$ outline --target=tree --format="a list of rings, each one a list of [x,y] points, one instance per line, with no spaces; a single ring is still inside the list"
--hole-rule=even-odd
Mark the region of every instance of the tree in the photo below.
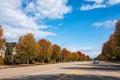
[[[65,48],[63,48],[62,51],[63,61],[65,62],[74,61],[73,58],[73,53],[72,53]]]
[[[0,58],[0,64],[3,63],[3,59],[1,55]]]
[[[5,40],[6,39],[2,38],[3,34],[3,29],[0,25],[0,51],[2,47],[5,42]],[[0,63],[4,62],[3,61],[3,59],[1,55],[0,57]]]
[[[117,21],[115,27],[115,32],[110,36],[108,41],[104,43],[102,49],[102,53],[98,56],[98,60],[101,55],[103,60],[104,57],[106,61],[107,60],[118,61],[119,60],[120,62],[120,21]]]
[[[1,49],[3,44],[5,41],[5,39],[3,38],[1,38],[3,35],[3,29],[0,25],[0,48]]]
[[[82,53],[83,52],[79,51],[77,53],[79,56],[79,61],[83,60]]]
[[[68,50],[65,48],[63,48],[62,51],[62,58],[63,62],[67,61]]]
[[[79,56],[78,61],[88,61],[92,59],[87,55],[86,55],[83,53],[79,51],[77,53]]]
[[[51,42],[45,39],[42,39],[38,41],[39,49],[39,53],[37,58],[40,62],[42,59],[43,64],[45,62],[49,62],[52,54],[51,43]]]
[[[61,56],[62,54],[60,46],[56,44],[52,45],[52,60],[56,62],[60,62],[61,60]]]
[[[12,62],[12,56],[13,48],[11,44],[7,44],[6,47],[5,55],[4,62],[6,64],[11,64]]]
[[[25,63],[23,64],[27,63],[28,64],[33,62],[36,55],[37,55],[38,51],[38,46],[37,42],[36,42],[34,37],[33,34],[29,33],[25,35],[20,37],[16,47],[17,51],[16,57],[16,61],[18,61],[20,63]]]
[[[116,28],[114,33],[116,42],[116,46],[115,51],[116,56],[114,57],[116,57],[115,60],[119,60],[120,62],[120,20],[116,22],[116,24],[115,28]]]
[[[106,60],[114,60],[115,56],[114,55],[114,50],[115,46],[113,45],[112,45],[111,41],[106,41],[108,42],[104,43],[102,50],[102,54],[108,59]]]
[[[103,54],[99,54],[97,57],[97,60],[106,61],[107,59]]]
[[[3,29],[0,25],[0,38],[3,34]]]
[[[73,61],[78,61],[80,56],[78,56],[80,55],[75,52],[73,52],[72,55]]]

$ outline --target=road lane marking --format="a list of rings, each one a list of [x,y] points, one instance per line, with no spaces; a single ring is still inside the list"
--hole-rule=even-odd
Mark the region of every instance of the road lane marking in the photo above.
[[[69,72],[65,74],[61,77],[56,80],[65,80],[63,79],[69,75],[76,74],[82,75],[87,73],[86,70],[81,70],[80,68],[81,66],[79,67],[76,69]],[[82,66],[83,67],[93,67],[91,66]]]
[[[75,73],[76,70],[73,70],[65,74],[61,77],[56,80],[62,80],[69,75],[73,73]]]
[[[86,73],[82,70],[79,70],[79,69],[80,68],[73,70],[65,74],[61,77],[56,80],[65,80],[63,79],[69,75],[76,74],[82,74]]]

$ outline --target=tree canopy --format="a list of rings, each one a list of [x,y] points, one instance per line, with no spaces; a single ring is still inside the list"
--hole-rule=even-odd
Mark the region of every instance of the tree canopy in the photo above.
[[[40,61],[41,59],[44,64],[45,60],[47,63],[50,59],[52,54],[51,50],[52,52],[51,47],[51,42],[45,39],[42,39],[38,41],[39,50],[38,57],[37,57]]]
[[[11,44],[7,44],[6,47],[5,55],[4,62],[6,64],[11,64],[12,62],[12,56],[13,48]]]
[[[59,45],[55,44],[53,45],[52,46],[52,60],[54,60],[56,62],[60,61],[62,56],[61,49]]]
[[[59,45],[55,44],[53,44],[49,41],[45,39],[41,39],[37,41],[35,39],[33,34],[31,33],[27,33],[29,34],[26,34],[22,36],[20,36],[18,42],[16,44],[16,54],[14,56],[14,60],[12,60],[13,54],[12,56],[13,49],[11,45],[9,44],[6,49],[6,50],[5,54],[6,53],[4,61],[5,61],[5,64],[8,64],[12,62],[10,61],[15,61],[12,63],[19,64],[24,64],[28,63],[26,64],[39,63],[44,63],[63,62],[61,61],[66,62],[77,61],[86,60],[90,60],[89,56],[85,55],[83,54],[85,53],[77,52],[72,52],[68,50],[65,48],[61,49],[61,47]],[[2,28],[1,31],[3,30]]]
[[[34,37],[33,34],[29,33],[25,35],[20,37],[16,47],[17,48],[17,52],[16,57],[20,57],[16,59],[19,59],[20,63],[30,63],[28,62],[32,63],[32,61],[33,61],[35,56],[37,55],[38,51],[38,46],[37,42],[36,42]]]
[[[117,21],[115,26],[115,30],[113,34],[110,36],[108,41],[104,43],[102,48],[102,52],[97,58],[100,60],[104,60],[117,61],[119,60],[120,62],[120,21]]]

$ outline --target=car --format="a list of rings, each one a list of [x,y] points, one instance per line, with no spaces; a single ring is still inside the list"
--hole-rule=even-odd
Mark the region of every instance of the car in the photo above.
[[[99,61],[98,60],[94,60],[93,63],[94,64],[99,64]]]

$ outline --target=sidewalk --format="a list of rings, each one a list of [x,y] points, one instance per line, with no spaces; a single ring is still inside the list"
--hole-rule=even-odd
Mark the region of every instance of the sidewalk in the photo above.
[[[4,65],[0,64],[0,69],[10,68],[12,66]]]
[[[4,69],[11,68],[23,67],[34,66],[32,65],[23,64],[21,65],[4,65],[0,64],[0,69]]]
[[[47,65],[45,64],[39,63],[41,64],[26,64],[14,65],[6,65],[0,64],[0,69],[3,69],[12,68],[25,67],[33,66],[40,65]]]

